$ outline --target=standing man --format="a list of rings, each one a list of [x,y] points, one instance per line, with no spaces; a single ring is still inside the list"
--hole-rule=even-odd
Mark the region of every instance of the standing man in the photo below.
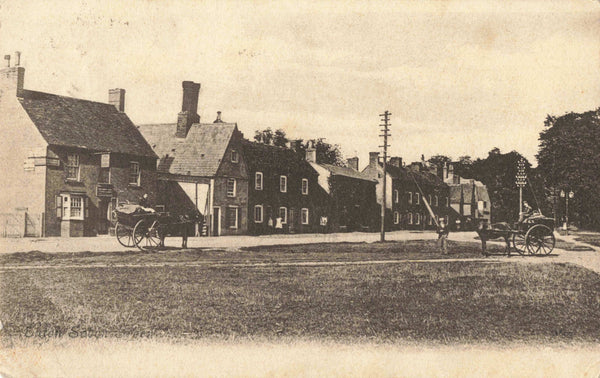
[[[444,256],[448,254],[447,245],[448,241],[447,240],[449,234],[449,230],[447,226],[444,218],[441,218],[439,223],[438,234],[438,241],[440,245],[441,252]]]

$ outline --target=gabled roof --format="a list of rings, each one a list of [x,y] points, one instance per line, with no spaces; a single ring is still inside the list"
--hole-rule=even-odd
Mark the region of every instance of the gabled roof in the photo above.
[[[427,184],[437,186],[444,185],[443,180],[436,175],[432,173],[425,171],[420,171],[404,167],[398,167],[394,165],[388,164],[386,166],[386,171],[392,178],[411,181],[416,180],[420,184]],[[380,168],[382,168],[382,164],[379,164]]]
[[[138,126],[140,131],[159,157],[158,172],[205,177],[211,177],[216,175],[221,162],[232,137],[237,128],[236,123],[200,123],[191,125],[186,138],[179,138],[175,136],[176,124],[162,124],[142,125]]]
[[[126,114],[118,111],[114,105],[28,90],[23,90],[23,96],[19,100],[24,109],[48,144],[88,149],[96,151],[112,152],[151,157],[157,157],[152,149]]]
[[[250,171],[262,171],[267,166],[273,169],[281,172],[286,171],[310,172],[312,174],[318,174],[311,165],[301,156],[296,152],[288,148],[280,147],[244,140],[242,142],[245,161],[247,166]]]
[[[377,180],[370,178],[368,175],[348,167],[343,167],[327,164],[317,164],[326,169],[333,175],[343,176],[372,182],[377,182]]]

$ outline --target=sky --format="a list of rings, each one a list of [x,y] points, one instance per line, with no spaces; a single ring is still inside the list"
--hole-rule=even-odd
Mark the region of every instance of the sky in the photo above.
[[[243,134],[251,139],[256,129],[283,129],[290,138],[326,138],[330,143],[339,144],[345,157],[359,156],[362,168],[367,162],[368,152],[380,150],[379,114],[387,110],[392,113],[389,155],[403,157],[406,163],[435,155],[483,157],[495,146],[503,152],[518,151],[534,163],[545,116],[592,110],[600,107],[600,4],[597,0],[445,1],[294,1],[35,1],[21,2],[0,0],[0,55],[22,51],[21,65],[26,68],[25,88],[98,101],[107,102],[108,88],[126,88],[126,112],[135,124],[175,122],[181,108],[182,80],[201,82],[199,112],[202,122],[212,122],[220,110],[226,122],[236,122]]]

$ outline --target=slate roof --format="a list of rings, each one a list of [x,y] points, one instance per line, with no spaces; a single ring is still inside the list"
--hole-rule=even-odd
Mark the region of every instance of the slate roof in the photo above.
[[[139,125],[139,130],[159,157],[158,172],[205,177],[215,176],[231,139],[237,128],[236,123],[199,123],[191,126],[186,138],[179,138],[175,137],[176,124],[167,124]]]
[[[372,182],[376,182],[378,181],[367,176],[368,175],[348,167],[343,167],[327,164],[317,164],[331,172],[332,175],[335,175],[348,177]]]
[[[113,152],[157,158],[155,153],[126,114],[118,111],[114,105],[29,90],[23,90],[23,97],[18,99],[25,111],[38,129],[45,140],[51,145],[74,147],[106,152]]]
[[[387,164],[386,166],[386,170],[392,178],[396,178],[402,180],[407,180],[412,182],[413,178],[420,184],[428,184],[432,185],[437,186],[443,185],[443,180],[436,175],[429,172],[413,170],[409,168],[401,167],[397,167],[393,165]]]
[[[247,166],[250,171],[262,171],[266,165],[278,171],[284,171],[309,172],[316,175],[317,173],[311,165],[301,156],[296,152],[288,148],[280,147],[244,140],[242,142],[245,161]]]

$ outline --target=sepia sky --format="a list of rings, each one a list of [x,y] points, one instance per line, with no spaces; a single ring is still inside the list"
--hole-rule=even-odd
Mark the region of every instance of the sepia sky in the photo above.
[[[251,138],[255,129],[282,127],[291,138],[324,137],[340,146],[347,157],[358,154],[364,167],[370,151],[379,150],[379,114],[388,109],[392,114],[392,133],[390,153],[410,161],[440,153],[456,158],[464,154],[482,158],[495,146],[506,152],[516,150],[533,160],[538,147],[538,137],[547,114],[560,115],[570,111],[586,111],[600,107],[600,2],[591,0],[515,1],[356,2],[350,1],[291,2],[263,1],[139,1],[125,2],[89,1],[38,1],[20,2],[0,0],[0,55],[21,51],[26,88],[106,102],[108,88],[126,88],[126,112],[135,123],[175,122],[181,106],[181,80],[201,82],[199,109],[202,122],[212,122],[220,109],[226,122],[237,122],[242,133]]]

